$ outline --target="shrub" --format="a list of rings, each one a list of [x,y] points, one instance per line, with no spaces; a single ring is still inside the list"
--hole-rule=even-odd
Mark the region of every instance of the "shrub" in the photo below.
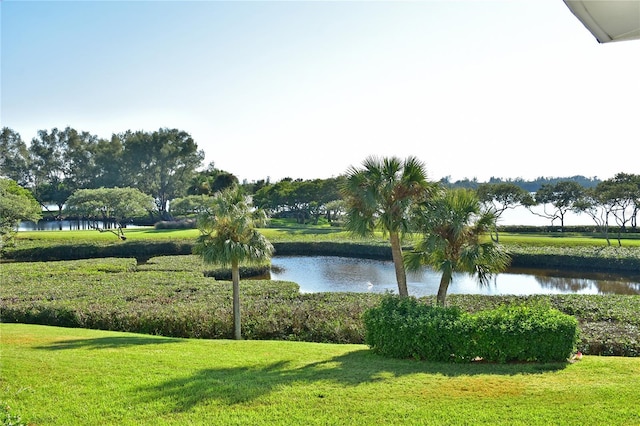
[[[455,307],[442,307],[426,305],[413,298],[403,298],[387,295],[379,305],[364,313],[365,341],[375,353],[394,358],[413,358],[434,361],[468,361],[479,358],[492,362],[527,361],[558,362],[567,360],[575,349],[578,338],[577,319],[545,306],[504,306],[474,314],[464,313]]]
[[[519,361],[558,362],[565,361],[575,349],[578,341],[578,322],[574,317],[542,305],[527,306],[523,305],[513,305],[511,306],[502,306],[492,310],[480,312],[474,315],[473,339],[478,356],[485,360],[498,362]]]
[[[401,297],[386,295],[378,306],[366,311],[363,316],[365,328],[365,343],[369,345],[373,351],[379,354],[395,358],[411,358],[435,361],[449,361],[455,353],[456,358],[464,358],[464,347],[469,339],[465,339],[465,332],[468,322],[466,318],[457,307],[444,307],[427,305],[412,297]]]
[[[157,230],[176,229],[195,229],[197,228],[196,224],[196,220],[192,218],[185,219],[172,221],[160,221],[155,223],[153,227]]]

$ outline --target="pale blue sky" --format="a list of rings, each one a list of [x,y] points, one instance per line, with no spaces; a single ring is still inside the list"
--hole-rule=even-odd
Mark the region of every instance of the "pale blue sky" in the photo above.
[[[640,41],[599,44],[560,0],[466,1],[312,1],[227,1],[31,1],[7,0],[1,1],[1,122],[29,142],[39,129],[72,127],[104,137],[130,129],[152,131],[164,126],[188,131],[216,166],[249,181],[266,178],[325,178],[343,173],[351,165],[359,165],[367,155],[415,155],[426,163],[430,178],[504,178],[581,175],[608,178],[619,172],[640,173]]]

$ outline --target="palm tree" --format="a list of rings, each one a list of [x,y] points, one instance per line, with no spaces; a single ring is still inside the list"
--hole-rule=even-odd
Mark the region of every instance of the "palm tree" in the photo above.
[[[409,231],[409,213],[414,202],[424,199],[432,185],[427,180],[424,164],[414,157],[408,157],[403,161],[396,157],[382,158],[370,156],[363,163],[362,170],[351,166],[347,171],[346,180],[341,189],[346,205],[346,228],[359,236],[372,235],[375,230],[381,230],[389,236],[399,293],[400,296],[408,296],[405,270],[403,260],[401,241],[403,234]]]
[[[267,217],[263,210],[254,210],[249,198],[244,195],[239,187],[233,187],[218,193],[212,198],[212,202],[208,210],[198,216],[197,224],[201,232],[194,249],[195,253],[200,255],[205,263],[215,263],[226,267],[230,265],[232,273],[233,296],[234,339],[241,339],[239,284],[240,277],[239,268],[239,263],[260,263],[270,259],[273,252],[273,246],[256,228],[264,225],[267,221]]]
[[[482,211],[480,202],[474,191],[463,189],[448,190],[426,202],[422,203],[416,223],[423,235],[413,251],[405,255],[405,264],[409,270],[417,270],[423,265],[429,266],[442,273],[437,296],[437,304],[444,306],[449,285],[452,281],[454,272],[463,272],[477,276],[481,284],[486,284],[493,273],[504,271],[509,264],[510,258],[500,245],[487,236],[495,227],[497,217],[493,211]]]

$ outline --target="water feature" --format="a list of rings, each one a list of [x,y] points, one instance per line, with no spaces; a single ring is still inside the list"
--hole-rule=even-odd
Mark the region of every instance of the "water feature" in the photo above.
[[[621,274],[532,269],[511,269],[494,277],[488,285],[481,286],[476,279],[464,274],[455,274],[453,281],[449,288],[448,294],[520,295],[573,293],[578,294],[640,294],[640,274],[630,275]],[[383,293],[387,291],[398,292],[392,261],[323,256],[277,256],[272,259],[271,279],[294,281],[300,285],[301,292],[368,292]],[[426,268],[420,272],[407,274],[409,294],[417,297],[436,294],[440,278],[440,274]]]

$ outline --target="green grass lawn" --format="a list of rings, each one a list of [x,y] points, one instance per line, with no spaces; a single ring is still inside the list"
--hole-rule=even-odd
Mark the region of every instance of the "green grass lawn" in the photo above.
[[[640,359],[588,356],[572,364],[444,364],[386,359],[372,354],[366,346],[293,342],[178,339],[135,334],[15,324],[0,324],[1,363],[0,399],[27,423],[38,425],[86,425],[109,424],[128,425],[197,424],[252,425],[269,424],[298,425],[435,424],[574,425],[579,424],[640,425],[640,411],[637,398],[640,385]]]
[[[298,225],[294,223],[282,221],[274,221],[269,228],[264,228],[260,230],[270,241],[332,241],[339,242],[355,240],[361,240],[365,241],[370,239],[355,237],[342,228],[325,225]],[[508,245],[512,244],[538,246],[561,246],[565,247],[586,246],[607,246],[607,242],[600,234],[560,233],[508,233],[504,232],[499,235],[501,243]],[[92,243],[98,242],[114,243],[119,241],[113,233],[93,230],[75,230],[71,231],[27,231],[19,232],[16,237],[17,244],[22,246],[40,243]],[[179,230],[167,229],[156,229],[151,227],[125,229],[126,240],[195,240],[200,232],[196,229]],[[640,247],[640,234],[628,234],[622,241],[622,245],[626,247]],[[377,241],[387,241],[381,233],[377,233],[373,239]],[[617,241],[612,233],[610,240],[613,246],[617,246]],[[408,238],[407,243],[411,242],[413,238]]]

